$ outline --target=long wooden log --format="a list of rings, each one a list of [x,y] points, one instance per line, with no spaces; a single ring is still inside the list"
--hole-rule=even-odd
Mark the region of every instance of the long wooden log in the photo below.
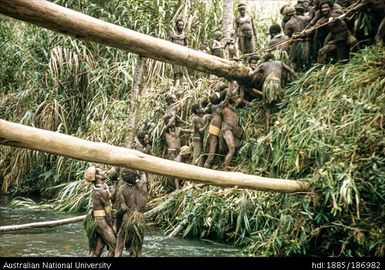
[[[76,159],[129,168],[140,170],[162,175],[171,176],[198,182],[221,186],[237,186],[243,188],[284,192],[294,192],[307,191],[309,188],[309,183],[302,181],[268,178],[235,172],[226,172],[203,168],[192,165],[168,160],[149,155],[144,154],[138,151],[110,145],[106,143],[94,142],[87,141],[73,136],[62,134],[56,132],[44,130],[6,121],[0,119],[0,144],[23,148],[31,149],[53,154],[60,155]]]
[[[82,221],[86,218],[86,215],[81,215],[79,216],[63,219],[48,221],[30,223],[22,224],[10,225],[0,226],[0,233],[3,233],[30,229],[48,227],[52,227],[59,226],[71,223],[74,223]],[[155,214],[164,209],[164,208],[167,204],[172,198],[171,198],[158,205],[152,209],[144,213],[144,218],[149,219]]]
[[[112,24],[44,0],[0,0],[0,13],[24,21],[64,34],[73,36],[80,39],[92,41],[109,46],[121,49],[144,56],[145,57],[185,66],[189,68],[223,77],[240,81],[249,81],[248,70],[245,66],[173,43],[165,40],[153,37],[122,27]]]
[[[23,230],[30,229],[51,227],[63,225],[71,223],[74,223],[82,221],[85,219],[86,215],[83,215],[79,216],[56,220],[40,222],[29,223],[23,224],[0,226],[0,233],[3,232],[7,232]]]

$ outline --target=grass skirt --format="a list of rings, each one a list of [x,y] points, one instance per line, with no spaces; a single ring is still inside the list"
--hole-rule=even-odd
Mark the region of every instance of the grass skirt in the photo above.
[[[137,211],[133,211],[125,215],[122,225],[122,228],[124,232],[124,240],[126,251],[132,256],[138,256],[141,254],[143,243],[144,237],[145,219],[142,213]]]
[[[92,252],[95,250],[96,244],[97,234],[96,229],[96,225],[95,221],[93,217],[93,213],[92,209],[90,209],[87,214],[85,219],[83,222],[84,229],[85,229],[88,240],[89,248],[90,252]]]

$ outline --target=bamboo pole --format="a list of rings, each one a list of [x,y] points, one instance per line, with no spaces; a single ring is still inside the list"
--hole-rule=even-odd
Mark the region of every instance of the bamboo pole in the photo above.
[[[10,232],[30,229],[48,227],[53,227],[83,221],[86,217],[86,215],[81,215],[79,216],[57,220],[38,222],[12,225],[0,226],[0,233]],[[150,210],[144,213],[144,218],[149,219],[155,214],[160,211],[164,209],[165,205],[167,205],[168,201],[167,199],[166,201]]]
[[[249,81],[248,70],[245,66],[217,57],[176,44],[165,40],[153,37],[119,26],[112,24],[44,0],[0,0],[0,13],[27,22],[67,35],[73,36],[80,39],[92,41],[109,46],[135,53],[145,57],[183,66],[200,71],[243,82]]]
[[[30,149],[77,159],[111,165],[130,168],[157,174],[176,177],[183,179],[220,186],[237,186],[241,188],[246,188],[258,190],[266,190],[284,192],[294,192],[307,191],[310,187],[309,183],[304,181],[288,180],[269,178],[235,172],[228,172],[213,170],[164,159],[142,153],[135,150],[115,146],[104,143],[87,141],[73,136],[62,134],[56,132],[44,130],[6,121],[0,119],[0,144],[16,147]]]
[[[40,228],[51,227],[63,225],[71,223],[74,223],[82,221],[85,219],[86,215],[83,215],[79,216],[56,220],[40,222],[29,223],[25,224],[10,225],[4,226],[0,226],[0,233],[3,232],[7,232],[23,230],[29,229]]]

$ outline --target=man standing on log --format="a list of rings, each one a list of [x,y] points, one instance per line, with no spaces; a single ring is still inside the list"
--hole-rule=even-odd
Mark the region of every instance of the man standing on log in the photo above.
[[[92,210],[93,219],[95,227],[96,238],[92,252],[92,257],[100,257],[103,251],[105,245],[107,245],[109,250],[107,257],[113,257],[115,249],[116,243],[115,233],[113,227],[112,209],[107,185],[104,182],[106,178],[104,171],[99,168],[92,166],[85,171],[85,177],[86,181],[93,183],[92,188]],[[90,238],[88,239],[91,241],[94,239]],[[92,246],[90,243],[90,249]]]
[[[253,42],[253,35],[255,38],[257,37],[255,28],[253,23],[253,19],[250,15],[246,13],[246,4],[242,3],[238,4],[238,9],[240,16],[235,19],[235,29],[237,34],[239,47],[240,51],[244,54],[252,53],[254,51]]]
[[[118,196],[119,206],[117,210],[117,216],[122,218],[122,223],[117,234],[117,243],[115,251],[115,257],[121,257],[124,246],[131,256],[137,257],[141,255],[144,238],[144,234],[145,220],[143,214],[147,200],[146,182],[144,178],[140,179],[141,175],[138,171],[125,168],[121,168],[121,177],[125,183],[118,190]]]
[[[175,29],[173,33],[171,35],[171,42],[178,44],[182,46],[188,46],[187,35],[185,34],[184,27],[185,25],[183,20],[179,18],[176,22]],[[174,77],[174,86],[177,86],[184,83],[183,72],[183,67],[178,65],[173,64],[172,67],[173,67]]]

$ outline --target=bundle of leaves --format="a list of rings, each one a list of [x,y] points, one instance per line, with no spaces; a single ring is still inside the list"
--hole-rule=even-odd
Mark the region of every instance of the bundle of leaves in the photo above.
[[[241,123],[246,132],[246,138],[237,158],[238,165],[234,170],[271,177],[307,180],[313,185],[309,193],[283,194],[211,187],[173,194],[174,203],[170,203],[155,217],[167,230],[187,219],[190,224],[182,231],[185,236],[203,237],[231,241],[246,246],[251,255],[278,255],[383,256],[385,252],[384,208],[385,198],[385,162],[383,117],[385,110],[385,58],[383,49],[366,49],[354,56],[349,63],[314,67],[287,88],[279,112],[274,115],[275,124],[267,135],[260,128],[262,114],[258,107],[240,110]]]

